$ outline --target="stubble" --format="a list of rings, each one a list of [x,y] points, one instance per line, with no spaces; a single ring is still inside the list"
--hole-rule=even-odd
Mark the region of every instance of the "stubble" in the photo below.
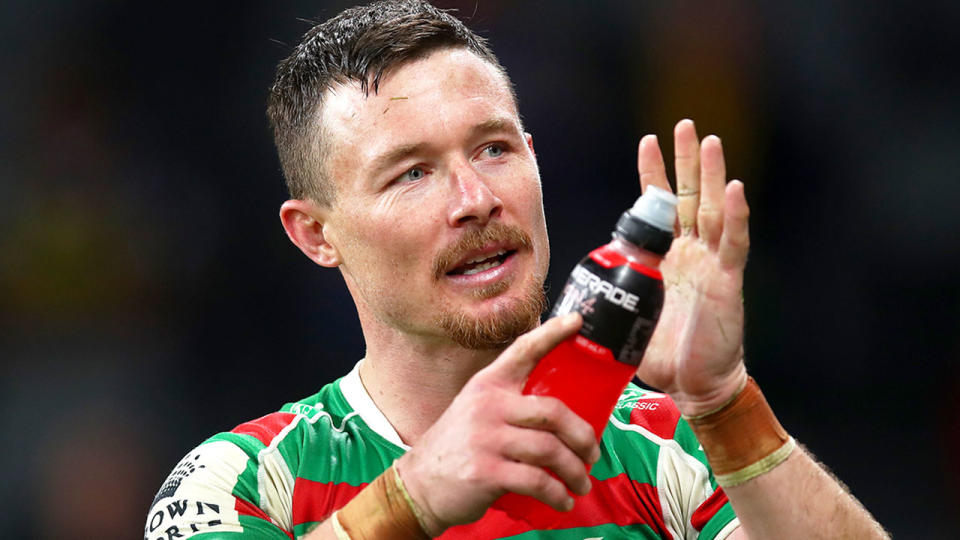
[[[536,275],[520,297],[501,299],[492,313],[479,317],[462,311],[455,312],[448,308],[441,309],[437,317],[437,324],[452,341],[465,348],[475,350],[499,349],[508,345],[521,335],[535,328],[539,323],[540,317],[547,307],[547,301],[543,286],[544,276]],[[505,242],[522,250],[532,250],[531,238],[519,228],[501,224],[493,224],[487,227],[465,234],[457,243],[444,250],[437,256],[434,266],[435,279],[440,279],[446,269],[467,251],[480,248],[492,242]],[[476,290],[471,294],[479,299],[491,299],[503,294],[511,287],[508,281],[498,282]]]

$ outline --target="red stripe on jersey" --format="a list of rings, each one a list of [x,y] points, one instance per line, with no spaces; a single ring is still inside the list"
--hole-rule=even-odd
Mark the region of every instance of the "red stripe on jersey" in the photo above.
[[[557,512],[544,506],[544,511],[530,517],[530,523],[514,519],[499,510],[489,509],[482,519],[476,522],[451,528],[438,538],[446,540],[469,540],[479,537],[500,537],[517,535],[534,529],[558,529],[615,524],[619,526],[646,524],[663,537],[669,537],[663,518],[657,490],[653,485],[634,481],[622,474],[601,482],[592,477],[592,490],[585,496],[577,498],[575,509],[568,513]],[[345,483],[321,483],[297,477],[294,490],[292,515],[294,526],[305,523],[324,521],[335,511],[341,508],[368,485],[353,486]]]
[[[267,415],[255,420],[241,424],[234,428],[231,433],[244,434],[252,436],[265,445],[269,445],[275,436],[287,426],[297,416],[293,413],[278,412]]]
[[[297,478],[294,485],[292,514],[294,526],[309,522],[320,522],[325,520],[335,511],[341,508],[361,491],[368,484],[366,483],[356,486],[344,483],[323,483],[301,478]]]
[[[664,439],[672,439],[681,414],[672,400],[663,394],[653,394],[653,397],[641,397],[634,405],[630,415],[630,423],[643,427],[654,434]]]
[[[241,515],[256,517],[270,522],[270,519],[262,509],[243,499],[235,497],[235,510]]]
[[[273,523],[271,519],[266,514],[262,509],[243,499],[235,497],[235,511],[240,515],[250,516],[261,519],[269,523]],[[293,540],[293,535],[291,532],[283,530],[284,533]]]
[[[656,487],[629,479],[624,473],[603,481],[592,478],[592,489],[587,495],[577,498],[574,510],[567,513],[557,512],[544,505],[537,505],[543,510],[528,516],[529,523],[512,518],[502,511],[491,509],[477,522],[448,529],[440,538],[446,540],[471,540],[479,537],[490,538],[518,535],[531,530],[579,528],[611,524],[619,526],[646,524],[662,537],[671,537],[665,525]]]
[[[726,503],[728,499],[722,488],[718,487],[710,497],[702,503],[698,507],[691,516],[691,524],[697,531],[701,531],[703,528]]]

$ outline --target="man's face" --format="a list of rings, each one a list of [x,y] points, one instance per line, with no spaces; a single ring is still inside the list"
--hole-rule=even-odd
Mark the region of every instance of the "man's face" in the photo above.
[[[464,49],[443,49],[386,73],[377,92],[365,97],[357,84],[342,85],[327,93],[322,120],[330,144],[326,167],[337,194],[324,227],[325,239],[339,251],[342,272],[360,308],[390,329],[432,340],[451,340],[470,348],[500,347],[537,324],[545,303],[542,287],[548,264],[549,254],[539,175],[529,136],[524,134],[506,80],[493,66]]]

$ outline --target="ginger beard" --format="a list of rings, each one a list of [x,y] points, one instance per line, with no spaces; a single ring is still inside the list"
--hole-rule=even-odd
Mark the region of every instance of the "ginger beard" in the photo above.
[[[436,321],[437,326],[444,330],[449,338],[464,348],[476,350],[504,348],[518,337],[536,327],[547,306],[547,301],[543,286],[545,276],[537,275],[519,297],[504,298],[494,312],[481,316],[475,316],[462,311],[456,312],[447,306],[441,306]],[[492,243],[501,242],[513,246],[516,251],[532,250],[532,242],[528,234],[516,227],[494,222],[481,229],[470,229],[454,244],[441,251],[433,261],[434,279],[440,280],[449,268],[467,252],[480,249]],[[491,299],[507,291],[511,284],[506,281],[500,281],[472,291],[472,295],[479,299]]]

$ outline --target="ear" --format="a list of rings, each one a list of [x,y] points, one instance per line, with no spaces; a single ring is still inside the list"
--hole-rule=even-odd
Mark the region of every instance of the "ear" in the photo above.
[[[534,149],[532,134],[528,132],[524,132],[524,138],[527,145],[530,151],[533,155],[535,157],[536,157],[536,153]]]
[[[288,237],[306,256],[320,266],[329,267],[338,267],[342,261],[338,250],[330,241],[325,232],[328,227],[326,219],[329,213],[329,209],[309,200],[290,199],[283,203],[280,210],[280,219]]]

